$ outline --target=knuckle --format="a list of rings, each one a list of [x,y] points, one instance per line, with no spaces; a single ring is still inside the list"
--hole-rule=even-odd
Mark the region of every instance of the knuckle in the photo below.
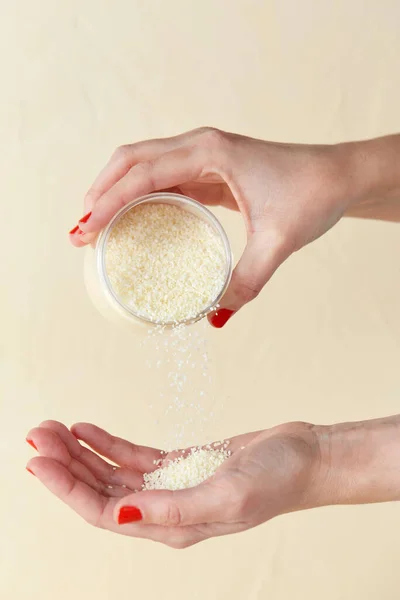
[[[228,137],[226,133],[218,129],[209,127],[204,129],[204,130],[201,134],[201,138],[203,143],[206,148],[213,152],[220,152],[224,150],[226,146]]]
[[[159,524],[164,526],[175,527],[179,527],[182,523],[182,517],[180,509],[176,503],[171,502],[166,504],[164,511],[160,514]]]
[[[250,279],[246,279],[239,281],[236,287],[235,294],[243,304],[245,304],[255,299],[259,294],[261,290],[260,285]]]
[[[211,132],[216,131],[218,130],[214,127],[208,126],[201,126],[192,131],[194,132],[193,133],[197,135],[202,136],[209,134]]]
[[[113,154],[113,158],[114,158],[120,161],[124,161],[127,163],[131,161],[132,153],[132,145],[128,144],[124,145],[122,145],[116,148],[116,149]]]
[[[152,189],[155,189],[155,183],[153,179],[153,166],[155,164],[151,161],[147,161],[143,162],[139,162],[131,168],[130,173],[136,177],[147,181]]]
[[[131,172],[137,175],[140,174],[147,175],[151,169],[151,166],[150,161],[142,161],[144,162],[139,162],[133,166],[132,165]]]

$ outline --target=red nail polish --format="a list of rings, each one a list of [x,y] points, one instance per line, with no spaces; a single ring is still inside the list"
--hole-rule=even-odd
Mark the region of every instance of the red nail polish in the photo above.
[[[140,521],[143,519],[141,511],[137,507],[131,506],[123,506],[120,510],[118,516],[118,524],[125,524]]]
[[[79,220],[79,223],[87,223],[87,222],[89,219],[92,213],[92,211],[88,213]]]
[[[31,445],[36,451],[38,450],[34,442],[30,439],[26,438],[27,443]]]
[[[30,473],[35,476],[35,473],[28,467],[26,467],[26,470]]]
[[[79,229],[78,225],[74,227],[69,233],[71,235],[75,234]]]
[[[216,328],[222,328],[233,315],[235,311],[227,309],[220,309],[210,317],[210,321],[212,325]]]

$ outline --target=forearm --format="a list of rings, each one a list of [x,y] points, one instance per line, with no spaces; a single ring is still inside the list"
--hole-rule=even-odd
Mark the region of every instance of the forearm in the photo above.
[[[345,215],[356,217],[400,222],[400,134],[364,141],[339,144],[338,148],[344,168],[348,175],[351,185],[351,204]]]
[[[327,427],[315,427],[320,449],[320,463],[315,488],[315,505],[350,504],[360,504],[393,501],[400,500],[400,415],[381,419],[354,423],[345,423]]]

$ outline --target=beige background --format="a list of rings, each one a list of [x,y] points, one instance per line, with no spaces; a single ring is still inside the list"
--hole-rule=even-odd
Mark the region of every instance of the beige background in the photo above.
[[[0,117],[2,253],[1,266],[1,425],[2,489],[0,499],[0,594],[2,598],[43,600],[75,598],[164,599],[255,599],[394,600],[399,598],[400,505],[324,509],[286,516],[248,533],[211,541],[182,552],[92,529],[54,498],[23,470],[31,451],[24,440],[27,429],[50,417],[67,422],[90,420],[132,440],[156,445],[161,433],[147,407],[154,391],[136,335],[114,329],[92,309],[81,278],[83,254],[68,245],[66,233],[81,215],[83,194],[116,145],[148,137],[173,134],[198,125],[212,125],[251,135],[283,141],[331,142],[400,131],[400,3],[396,0],[258,0],[140,0],[3,0],[0,9],[1,112]],[[275,277],[262,296],[220,333],[208,331],[215,361],[215,394],[223,405],[210,433],[224,436],[293,419],[328,422],[381,416],[399,412],[400,372],[400,229],[394,225],[347,221],[290,260]],[[222,218],[238,251],[243,240],[240,219],[223,214]]]

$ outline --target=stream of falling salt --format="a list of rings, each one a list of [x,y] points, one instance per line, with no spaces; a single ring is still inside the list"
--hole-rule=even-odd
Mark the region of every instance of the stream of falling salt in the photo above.
[[[162,447],[167,451],[210,442],[210,427],[215,411],[215,400],[213,389],[212,365],[209,344],[206,334],[207,325],[205,320],[195,325],[187,326],[179,325],[172,329],[167,329],[161,326],[150,329],[142,345],[150,347],[151,360],[147,360],[147,367],[151,372],[151,377],[157,377],[158,395],[148,404],[156,419],[156,424],[162,428]]]

